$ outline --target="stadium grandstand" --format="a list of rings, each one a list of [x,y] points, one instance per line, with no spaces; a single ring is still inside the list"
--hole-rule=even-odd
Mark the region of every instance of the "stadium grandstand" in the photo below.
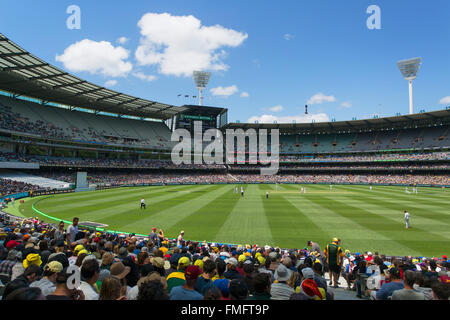
[[[362,120],[283,124],[227,123],[227,109],[218,107],[176,106],[131,96],[96,85],[67,73],[36,57],[0,33],[0,195],[2,206],[0,221],[0,294],[5,299],[20,299],[20,288],[40,288],[40,292],[28,291],[52,299],[94,300],[99,299],[181,299],[180,286],[188,291],[190,299],[318,300],[343,299],[390,299],[396,296],[383,289],[384,284],[397,285],[397,289],[415,287],[416,299],[429,300],[448,297],[449,263],[444,251],[448,249],[450,166],[450,110],[445,110]],[[269,177],[258,173],[265,163],[226,163],[218,164],[174,164],[170,154],[177,142],[170,138],[175,129],[193,130],[193,121],[201,121],[204,129],[217,128],[225,135],[227,130],[279,129],[279,171]],[[76,265],[82,276],[81,286],[72,293],[66,287],[68,265]],[[413,225],[408,236],[404,235],[403,211],[407,206],[423,225]],[[341,261],[336,279],[329,250],[336,250]],[[81,172],[86,172],[87,192],[77,192]],[[401,217],[383,216],[385,210],[400,213]],[[251,150],[246,140],[244,152],[247,160]],[[119,287],[107,292],[107,285]]]

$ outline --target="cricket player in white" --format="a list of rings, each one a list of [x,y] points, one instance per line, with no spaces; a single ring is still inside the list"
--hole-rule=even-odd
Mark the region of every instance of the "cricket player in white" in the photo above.
[[[144,208],[145,210],[146,206],[145,201],[144,199],[141,199],[140,207],[141,209]]]
[[[409,220],[410,216],[409,211],[408,213],[405,209],[404,214],[404,216],[406,225],[406,229],[410,228],[409,227]]]
[[[333,186],[331,184],[330,187],[330,191],[332,191]]]
[[[372,186],[370,186],[370,191],[372,191]]]
[[[242,186],[241,189],[241,197],[244,197],[244,190]]]
[[[266,196],[267,200],[269,196],[269,192],[267,191],[266,191]]]

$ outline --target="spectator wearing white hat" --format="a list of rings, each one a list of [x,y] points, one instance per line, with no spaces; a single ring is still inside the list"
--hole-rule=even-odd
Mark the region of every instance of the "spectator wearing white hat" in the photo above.
[[[224,276],[225,278],[230,280],[237,279],[242,280],[243,278],[241,274],[236,270],[237,265],[238,267],[238,262],[236,258],[231,257],[231,258],[226,259],[225,262],[227,265],[227,270],[224,274]]]

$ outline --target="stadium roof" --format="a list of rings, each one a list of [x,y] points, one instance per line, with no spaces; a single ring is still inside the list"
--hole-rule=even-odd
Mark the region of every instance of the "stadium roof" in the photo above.
[[[380,118],[367,119],[346,121],[328,122],[300,123],[287,123],[281,124],[275,123],[271,124],[265,123],[261,124],[257,123],[229,123],[221,129],[236,129],[241,128],[245,130],[250,128],[259,129],[278,129],[282,132],[296,133],[300,131],[307,132],[316,132],[314,133],[327,132],[352,131],[361,130],[365,131],[390,128],[394,128],[398,129],[407,127],[410,128],[415,126],[420,127],[438,124],[450,124],[450,109],[412,114],[400,116]]]
[[[16,94],[39,99],[44,101],[56,103],[98,111],[124,115],[165,120],[185,110],[184,108],[139,98],[117,92],[94,84],[76,77],[49,64],[26,51],[0,33],[0,89]]]

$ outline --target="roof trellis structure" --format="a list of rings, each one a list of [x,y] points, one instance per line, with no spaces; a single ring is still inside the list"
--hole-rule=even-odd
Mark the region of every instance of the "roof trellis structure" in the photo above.
[[[26,96],[50,102],[92,110],[99,112],[106,112],[121,115],[127,115],[142,118],[150,118],[164,120],[168,119],[185,110],[185,108],[135,97],[93,84],[70,74],[36,57],[19,46],[0,33],[0,89],[18,95]]]

